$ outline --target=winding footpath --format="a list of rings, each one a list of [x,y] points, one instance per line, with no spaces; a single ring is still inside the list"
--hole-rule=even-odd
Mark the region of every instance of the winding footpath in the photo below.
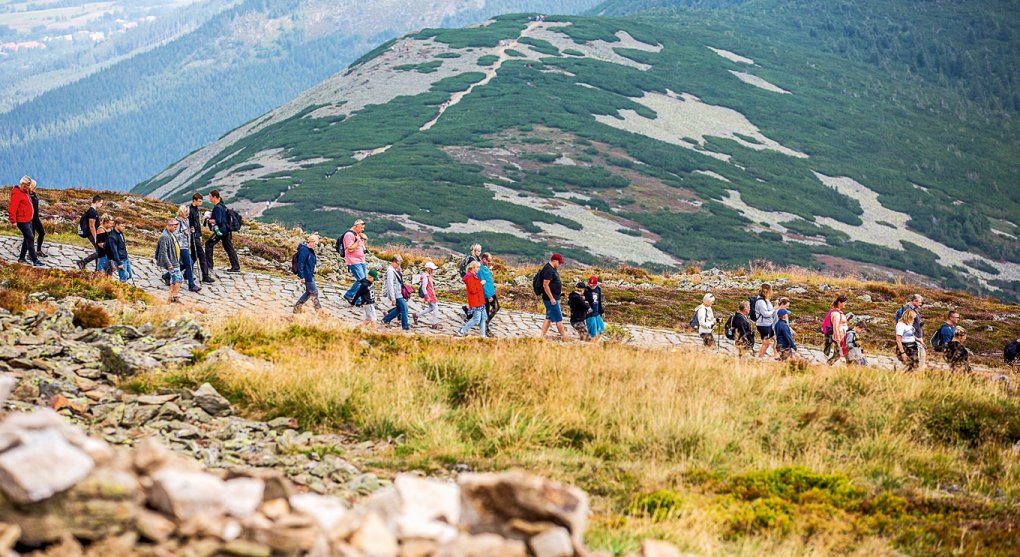
[[[246,314],[262,318],[279,319],[293,319],[292,305],[303,292],[303,283],[299,280],[252,272],[243,272],[235,274],[220,272],[215,284],[205,284],[201,293],[195,294],[182,290],[181,297],[184,310],[207,309],[214,306],[231,314]],[[646,349],[695,349],[701,346],[701,339],[696,335],[671,330],[616,323],[629,334],[624,344]],[[488,329],[494,338],[525,338],[538,336],[544,315],[503,309]],[[322,279],[319,283],[321,301],[327,318],[337,320],[349,326],[355,326],[363,319],[363,311],[348,305],[342,297],[347,285]],[[161,300],[165,300],[167,289],[161,281],[162,273],[151,260],[133,256],[134,284]],[[464,323],[460,305],[441,301],[439,322],[445,327],[437,332],[424,324],[411,328],[412,334],[450,336]],[[46,246],[48,256],[43,261],[50,267],[70,270],[75,268],[75,262],[91,252],[81,247],[51,243]],[[15,262],[22,239],[0,235],[0,258]],[[869,362],[875,367],[894,369],[896,363],[891,356],[868,354]],[[824,362],[824,355],[817,348],[801,346],[799,354],[814,363]],[[722,338],[718,351],[735,355],[732,341]],[[395,322],[393,327],[380,326],[380,331],[400,332],[399,325]],[[411,311],[418,309],[418,300],[411,300]],[[313,312],[310,304],[306,304],[305,315]],[[574,339],[571,329],[567,326],[568,334]],[[555,340],[556,335],[553,331],[549,336]]]

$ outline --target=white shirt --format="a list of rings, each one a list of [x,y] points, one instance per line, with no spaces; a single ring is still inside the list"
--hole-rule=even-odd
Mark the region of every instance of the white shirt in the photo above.
[[[903,344],[915,343],[916,341],[914,330],[912,324],[906,324],[902,322],[897,322],[896,327],[896,335],[901,337],[901,340]]]
[[[696,310],[698,317],[698,334],[712,334],[715,321],[713,309],[703,304]]]

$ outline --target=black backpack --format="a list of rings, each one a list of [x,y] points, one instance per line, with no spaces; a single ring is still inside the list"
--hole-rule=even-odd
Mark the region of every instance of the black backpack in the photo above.
[[[298,258],[300,250],[300,245],[297,250],[293,253],[291,264],[291,272],[296,275],[300,275],[300,271],[298,267]]]
[[[536,296],[543,296],[544,294],[543,280],[541,276],[543,270],[539,270],[533,278],[533,290]]]
[[[756,310],[756,302],[763,298],[760,296],[755,296],[750,298],[749,297],[750,309],[749,318],[752,323],[758,321],[758,316]]]
[[[943,352],[946,347],[943,343],[943,338],[941,334],[942,329],[946,326],[945,324],[939,328],[931,338],[930,345],[935,352]]]
[[[695,310],[693,315],[689,323],[689,324],[692,329],[698,330],[699,328],[698,311],[700,310],[700,306],[699,308]]]
[[[240,213],[232,209],[228,208],[226,211],[227,223],[227,229],[231,232],[238,232],[241,228],[243,224],[243,219]]]
[[[353,229],[349,229],[338,237],[336,241],[335,248],[337,252],[341,257],[345,257],[346,248],[344,240],[343,240],[348,232],[353,232]]]
[[[77,233],[79,237],[86,238],[90,237],[90,231],[87,220],[88,212],[87,210],[80,218]]]
[[[471,261],[475,260],[472,255],[468,254],[463,259],[459,266],[459,273],[462,278],[467,274],[467,267]]]
[[[1020,342],[1014,341],[1008,344],[1004,349],[1004,359],[1005,363],[1009,364],[1013,364],[1017,362],[1020,355]]]
[[[725,335],[727,339],[731,340],[735,340],[735,329],[734,325],[735,315],[731,315],[727,321],[725,325]]]

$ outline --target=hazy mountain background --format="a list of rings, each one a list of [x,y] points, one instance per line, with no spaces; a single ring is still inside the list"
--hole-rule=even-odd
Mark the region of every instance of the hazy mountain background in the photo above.
[[[539,0],[382,0],[369,2],[349,0],[123,0],[96,2],[75,0],[6,1],[0,5],[0,78],[7,85],[0,97],[0,174],[8,177],[29,173],[50,187],[85,186],[126,190],[180,157],[250,119],[273,108],[344,67],[366,51],[399,34],[428,26],[460,26],[475,23],[493,14],[517,11],[548,10],[571,14],[592,6],[596,0],[543,1]]]

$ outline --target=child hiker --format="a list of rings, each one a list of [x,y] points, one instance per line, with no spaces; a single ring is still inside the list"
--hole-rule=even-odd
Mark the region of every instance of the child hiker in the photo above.
[[[354,306],[361,305],[363,308],[365,318],[361,325],[375,331],[378,327],[375,308],[375,300],[373,286],[378,277],[378,271],[373,269],[368,272],[365,278],[359,281],[359,288],[354,297],[352,302]]]

